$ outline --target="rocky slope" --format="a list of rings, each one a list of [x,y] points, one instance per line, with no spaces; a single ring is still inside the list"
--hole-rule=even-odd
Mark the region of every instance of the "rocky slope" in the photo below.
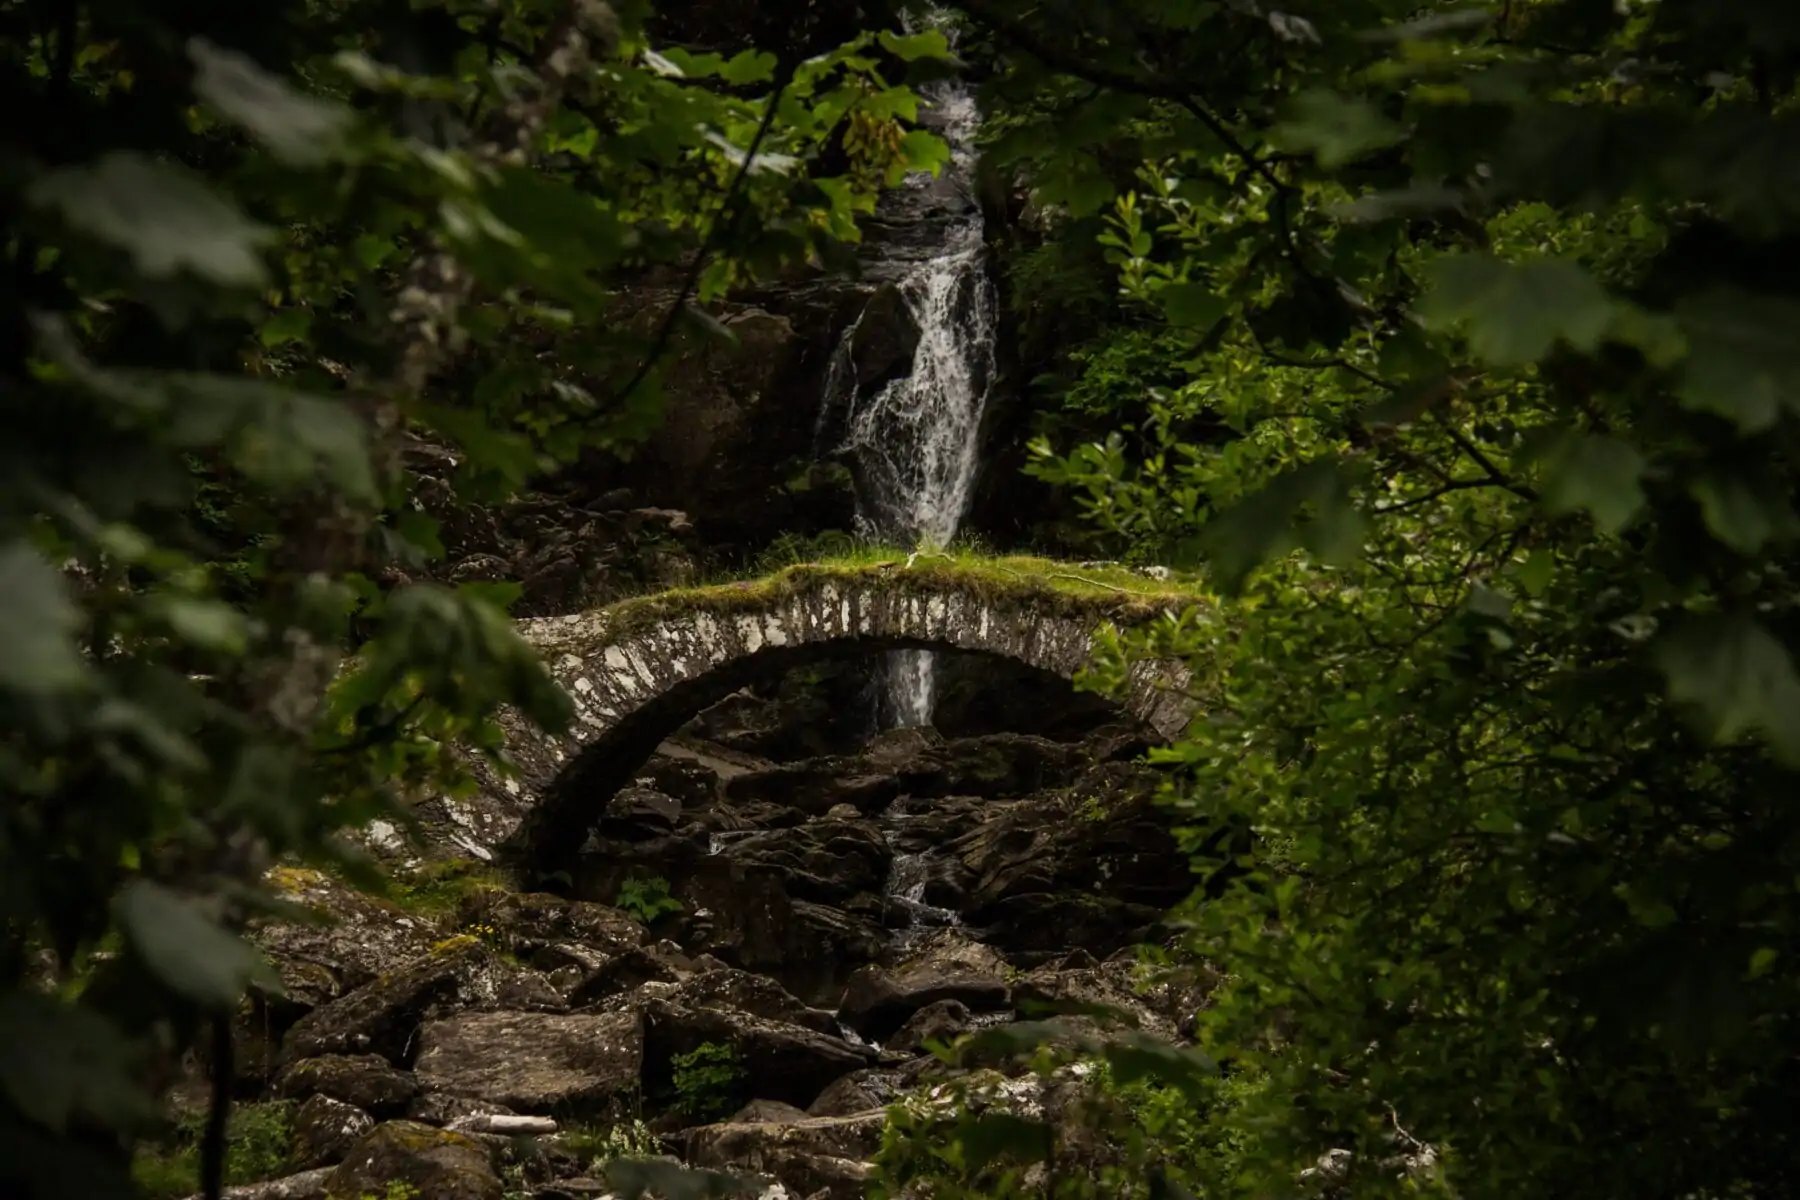
[[[1153,1035],[1176,1040],[1199,1000],[1194,986],[1148,986],[1132,946],[1157,934],[1157,916],[1191,887],[1184,860],[1150,802],[1153,786],[1132,731],[1085,720],[1079,739],[1000,731],[960,738],[902,729],[810,756],[778,697],[734,696],[668,742],[599,821],[568,894],[521,890],[476,862],[421,857],[403,865],[393,898],[370,897],[313,871],[277,870],[284,891],[330,918],[328,926],[270,925],[256,934],[288,987],[243,1013],[235,1058],[241,1100],[287,1102],[294,1132],[289,1176],[239,1192],[241,1196],[380,1198],[395,1179],[436,1200],[585,1197],[610,1194],[600,1169],[619,1157],[644,1156],[762,1177],[761,1195],[822,1200],[859,1199],[893,1101],[927,1093],[960,1074],[929,1051],[971,1030],[1015,1021],[1034,1002],[1118,1006]]]

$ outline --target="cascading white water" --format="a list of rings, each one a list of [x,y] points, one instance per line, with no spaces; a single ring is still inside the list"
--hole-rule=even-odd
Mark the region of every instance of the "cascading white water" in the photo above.
[[[926,550],[942,550],[956,535],[969,508],[978,469],[979,432],[994,374],[997,295],[988,274],[982,216],[969,194],[980,115],[970,90],[958,81],[946,81],[921,89],[932,119],[952,150],[946,178],[960,202],[941,249],[902,277],[897,288],[919,335],[908,373],[866,397],[852,395],[844,447],[859,466],[857,523],[865,535]],[[890,656],[887,682],[895,725],[929,725],[933,711],[935,663],[928,651],[901,651]],[[854,376],[850,354],[857,328],[853,326],[838,349],[827,382],[827,401]],[[913,190],[940,186],[928,173],[907,180]]]

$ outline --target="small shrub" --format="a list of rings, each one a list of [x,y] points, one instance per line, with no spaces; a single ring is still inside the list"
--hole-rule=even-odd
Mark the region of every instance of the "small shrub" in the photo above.
[[[614,905],[645,924],[652,923],[662,916],[683,911],[683,904],[671,896],[668,881],[660,876],[642,878],[631,878],[622,882]]]
[[[747,1075],[732,1045],[707,1041],[690,1053],[673,1057],[674,1110],[691,1119],[702,1122],[718,1120],[742,1106],[749,1098],[746,1094]]]
[[[292,1164],[292,1101],[241,1104],[233,1109],[227,1128],[225,1182],[229,1185],[254,1183],[288,1174]],[[202,1111],[180,1117],[166,1138],[140,1146],[133,1163],[133,1177],[147,1200],[169,1200],[199,1192],[200,1146],[207,1117]]]

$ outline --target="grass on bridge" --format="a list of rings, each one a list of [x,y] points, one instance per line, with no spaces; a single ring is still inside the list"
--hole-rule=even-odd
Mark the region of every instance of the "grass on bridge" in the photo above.
[[[1058,614],[1133,623],[1167,611],[1213,598],[1197,575],[1171,573],[1164,579],[1121,565],[1085,566],[1018,554],[997,556],[953,547],[945,552],[913,551],[894,547],[860,546],[805,562],[795,562],[758,575],[657,592],[615,602],[603,610],[614,634],[633,632],[694,611],[722,614],[768,611],[792,596],[827,582],[928,593],[957,592],[998,604],[1037,608]]]

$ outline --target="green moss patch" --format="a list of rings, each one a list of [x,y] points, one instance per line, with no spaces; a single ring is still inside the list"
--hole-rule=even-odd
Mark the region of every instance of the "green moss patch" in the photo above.
[[[815,594],[827,585],[929,595],[962,594],[995,606],[1128,625],[1141,623],[1175,608],[1212,599],[1197,577],[1155,579],[1121,566],[1085,567],[1029,556],[991,556],[965,551],[917,554],[880,546],[857,549],[816,562],[794,564],[763,576],[666,591],[621,601],[603,611],[612,637],[627,636],[697,612],[730,616],[767,611],[799,596]]]

